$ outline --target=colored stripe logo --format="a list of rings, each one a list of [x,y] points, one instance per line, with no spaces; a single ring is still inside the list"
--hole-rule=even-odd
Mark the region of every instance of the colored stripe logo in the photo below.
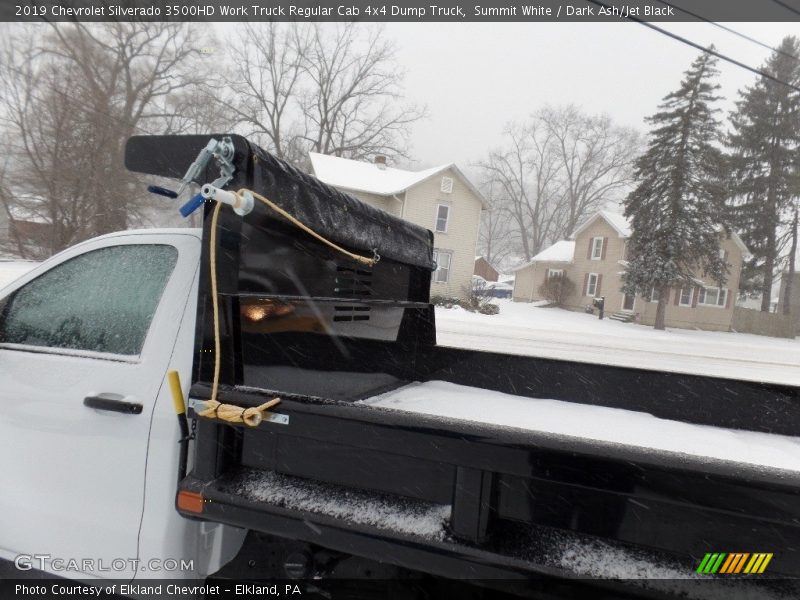
[[[707,553],[699,565],[696,571],[699,574],[761,574],[766,570],[767,566],[773,557],[773,553]]]

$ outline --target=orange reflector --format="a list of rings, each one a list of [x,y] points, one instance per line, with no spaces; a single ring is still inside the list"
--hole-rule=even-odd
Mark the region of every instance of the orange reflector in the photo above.
[[[182,490],[178,492],[177,501],[177,505],[178,509],[188,512],[199,513],[203,512],[204,499],[202,495],[203,494]]]

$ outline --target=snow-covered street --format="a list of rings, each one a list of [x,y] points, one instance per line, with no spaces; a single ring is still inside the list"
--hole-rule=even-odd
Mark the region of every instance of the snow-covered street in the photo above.
[[[448,309],[436,307],[437,341],[441,345],[586,362],[788,384],[800,386],[800,341],[746,334],[675,329],[657,331],[650,327],[605,319],[600,321],[596,316],[554,308],[544,308],[531,304],[499,300],[500,315],[486,315],[471,313],[459,308]]]

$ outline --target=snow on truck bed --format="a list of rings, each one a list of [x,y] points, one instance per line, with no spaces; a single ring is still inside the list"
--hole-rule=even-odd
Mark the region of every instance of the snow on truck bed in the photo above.
[[[389,392],[358,402],[361,404],[458,420],[470,421],[659,451],[748,464],[756,466],[800,472],[800,438],[692,424],[658,418],[647,413],[554,400],[529,398],[439,381],[431,381],[423,383],[413,383]]]
[[[431,503],[358,489],[347,488],[332,484],[327,484],[269,471],[242,469],[231,477],[223,486],[226,491],[242,496],[252,501],[263,502],[289,509],[304,511],[340,519],[353,524],[372,526],[381,529],[437,540],[444,539],[452,506]]]

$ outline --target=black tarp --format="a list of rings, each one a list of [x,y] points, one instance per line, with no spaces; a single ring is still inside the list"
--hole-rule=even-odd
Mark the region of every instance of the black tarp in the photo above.
[[[376,250],[381,256],[403,263],[432,270],[434,266],[432,255],[434,237],[430,231],[375,208],[318,180],[270,154],[244,137],[231,134],[213,134],[209,135],[143,136],[131,136],[126,145],[126,167],[130,170],[163,177],[181,178],[200,151],[212,137],[218,140],[225,136],[232,138],[236,151],[234,161],[236,173],[226,189],[237,190],[245,186],[268,198],[323,236],[350,249],[369,256]],[[204,173],[196,180],[198,184],[209,183],[218,177],[219,172],[212,160]],[[281,216],[273,213],[272,218],[283,220]]]

